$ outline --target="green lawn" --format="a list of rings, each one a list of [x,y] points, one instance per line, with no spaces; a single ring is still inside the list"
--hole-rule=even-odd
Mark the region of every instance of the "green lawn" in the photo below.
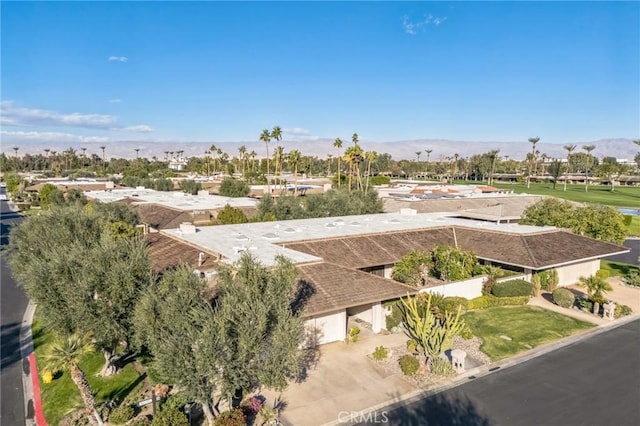
[[[104,357],[99,353],[94,353],[84,358],[80,364],[87,377],[89,383],[96,394],[96,402],[102,402],[114,399],[120,400],[135,392],[141,386],[145,376],[139,374],[131,363],[125,366],[117,375],[107,378],[97,376],[104,363]],[[78,408],[82,407],[82,398],[67,372],[57,375],[51,384],[41,383],[41,391],[44,413],[49,425],[57,425],[63,417]],[[40,377],[45,372],[40,360],[53,340],[52,333],[44,329],[41,321],[35,319],[32,329],[34,340],[35,351]]]
[[[578,320],[536,306],[519,306],[515,307],[496,307],[464,313],[464,320],[470,327],[473,334],[482,338],[484,342],[480,349],[494,361],[502,359],[528,349],[538,346],[595,326],[594,324]],[[504,335],[510,337],[511,341],[500,338]]]
[[[629,264],[604,260],[602,260],[600,265],[601,269],[608,270],[611,276],[625,276],[629,272],[633,270],[640,272],[640,267]]]
[[[627,234],[631,236],[640,236],[640,216],[632,216],[632,220],[631,224],[627,227]]]
[[[529,189],[525,183],[512,184],[498,183],[494,183],[493,186],[506,189],[511,189],[516,193],[526,193],[536,195],[545,195],[552,196],[578,202],[599,204],[620,207],[640,207],[640,190],[636,187],[616,187],[614,192],[611,192],[610,187],[597,185],[595,186],[590,186],[588,192],[585,192],[584,185],[568,185],[566,193],[563,189],[563,185],[559,184],[553,190],[553,184],[532,183]]]

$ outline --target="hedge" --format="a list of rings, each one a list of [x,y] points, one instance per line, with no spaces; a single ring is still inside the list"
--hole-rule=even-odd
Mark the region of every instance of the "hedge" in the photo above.
[[[494,296],[501,297],[530,296],[533,288],[531,283],[525,280],[520,279],[511,280],[497,283],[492,287],[492,292]]]
[[[467,309],[470,310],[483,309],[498,306],[512,306],[523,305],[527,304],[529,300],[529,296],[503,297],[485,296],[482,296],[472,299],[467,302]]]
[[[567,308],[571,308],[575,302],[575,297],[573,293],[567,289],[562,287],[553,291],[552,296],[554,303],[562,307]]]

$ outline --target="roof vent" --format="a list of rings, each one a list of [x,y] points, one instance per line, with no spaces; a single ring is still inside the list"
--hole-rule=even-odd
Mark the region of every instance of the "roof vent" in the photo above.
[[[246,235],[242,234],[237,234],[235,238],[236,241],[248,241],[249,239]]]
[[[184,222],[179,225],[179,230],[184,234],[195,234],[197,231],[197,229],[193,223],[188,222]]]
[[[361,226],[361,223],[356,221],[350,223],[351,226],[355,226],[357,227]]]
[[[263,234],[263,238],[267,239],[268,240],[274,240],[279,238],[277,234],[273,233],[265,233],[267,234]]]
[[[289,228],[291,227],[287,228],[283,231],[285,232],[290,233],[293,233],[297,231],[293,228]]]
[[[332,223],[326,223],[325,226],[327,228],[337,228],[335,227],[337,226]]]

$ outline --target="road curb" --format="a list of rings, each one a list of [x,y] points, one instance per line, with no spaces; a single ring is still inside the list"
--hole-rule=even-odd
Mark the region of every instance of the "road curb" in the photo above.
[[[38,411],[42,411],[42,408],[39,391],[39,381],[37,387],[38,391],[38,395],[34,398],[34,380],[38,381],[37,370],[33,348],[32,331],[32,324],[36,306],[32,301],[29,301],[22,320],[20,335],[20,342],[21,354],[23,365],[23,372],[22,376],[25,416],[25,424],[28,426],[43,426],[47,423],[36,423]],[[35,402],[40,402],[38,407]],[[43,420],[45,415],[42,415]]]
[[[621,318],[605,324],[598,325],[585,331],[564,338],[560,340],[543,345],[516,356],[471,369],[449,381],[435,385],[430,388],[416,390],[367,408],[363,410],[354,411],[350,413],[351,418],[358,419],[367,418],[367,414],[378,411],[384,408],[389,412],[411,400],[423,399],[456,387],[468,382],[520,364],[548,353],[574,344],[585,339],[592,337],[640,319],[640,313]],[[354,424],[352,420],[337,420],[320,425],[322,426],[330,426]]]

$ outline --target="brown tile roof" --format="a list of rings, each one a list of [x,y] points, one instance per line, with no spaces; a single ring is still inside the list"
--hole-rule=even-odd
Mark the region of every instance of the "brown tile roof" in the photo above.
[[[130,203],[131,208],[133,209],[138,216],[141,222],[146,224],[155,229],[173,229],[178,228],[181,223],[186,222],[193,222],[193,216],[188,212],[156,204],[140,204]]]
[[[528,206],[537,202],[545,197],[540,196],[508,196],[504,197],[494,197],[447,199],[433,199],[421,201],[410,201],[388,198],[384,198],[384,212],[397,212],[402,208],[410,208],[415,209],[419,213],[450,212],[472,209],[479,209],[499,205],[503,206],[503,214],[506,216],[521,216],[524,211]]]
[[[176,239],[159,232],[155,232],[145,235],[145,240],[148,245],[148,252],[154,271],[159,272],[174,267],[185,264],[204,271],[214,269],[218,263],[219,255],[206,252],[181,240]],[[205,252],[205,259],[203,264],[198,266],[199,253]]]
[[[361,271],[341,267],[330,263],[322,262],[298,266],[301,274],[298,286],[306,286],[310,294],[302,311],[302,317],[307,317],[351,307],[398,298],[406,295],[416,293],[418,289],[394,281]]]
[[[373,234],[369,235],[292,243],[285,244],[285,247],[320,257],[327,262],[345,267],[358,269],[368,267],[396,263],[402,256],[415,249],[428,251],[438,244],[454,244],[453,233],[451,227],[431,228],[433,229],[390,233]]]
[[[449,227],[431,228],[420,230],[386,233],[322,240],[307,241],[285,244],[289,248],[320,257],[326,261],[343,267],[356,269],[396,263],[403,256],[414,249],[428,251],[438,244],[457,245],[463,249],[473,251],[478,257],[502,263],[538,269],[547,268],[556,265],[578,261],[582,259],[602,257],[626,251],[624,247],[560,230],[531,234],[517,234],[458,226]]]

